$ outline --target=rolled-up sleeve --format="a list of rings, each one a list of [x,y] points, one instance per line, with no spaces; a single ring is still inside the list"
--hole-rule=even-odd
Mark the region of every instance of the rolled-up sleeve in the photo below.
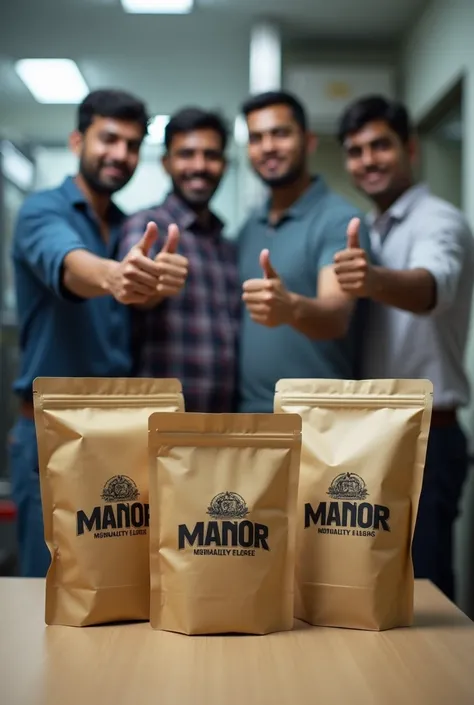
[[[436,284],[436,303],[431,312],[439,312],[447,309],[454,303],[461,273],[466,259],[471,259],[470,255],[473,247],[472,235],[466,222],[457,211],[440,208],[438,211],[431,213],[424,226],[422,233],[418,233],[412,249],[409,261],[409,269],[426,269],[433,277]]]
[[[13,245],[13,257],[23,262],[45,286],[59,297],[64,298],[70,298],[69,293],[64,289],[62,281],[63,263],[67,254],[74,250],[87,249],[79,234],[75,231],[67,221],[50,206],[46,205],[38,198],[33,196],[28,199],[20,210],[15,231]]]

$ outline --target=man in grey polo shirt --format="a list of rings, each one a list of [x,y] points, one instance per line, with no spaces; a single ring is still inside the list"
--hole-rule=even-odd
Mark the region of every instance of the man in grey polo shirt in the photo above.
[[[402,105],[375,96],[358,101],[347,109],[340,122],[339,135],[346,157],[346,167],[354,182],[374,203],[375,211],[370,218],[372,249],[376,265],[369,265],[363,246],[353,233],[346,249],[335,257],[336,273],[342,289],[349,295],[371,298],[368,332],[363,365],[364,376],[375,378],[429,378],[434,384],[434,409],[424,479],[413,548],[415,576],[430,579],[452,599],[454,595],[452,560],[453,527],[468,466],[466,440],[457,420],[456,410],[469,402],[469,386],[464,367],[464,356],[469,326],[474,275],[474,244],[469,227],[462,213],[448,203],[432,195],[426,185],[415,184],[412,171],[416,148],[409,116]]]
[[[239,364],[240,381],[239,410],[246,412],[272,412],[275,383],[281,378],[296,377],[352,378],[355,374],[356,349],[351,322],[353,307],[351,296],[341,291],[333,270],[333,255],[344,246],[350,221],[360,214],[357,209],[329,189],[321,177],[311,177],[307,167],[308,155],[315,146],[316,137],[309,132],[304,108],[296,98],[284,92],[271,92],[251,98],[243,107],[249,134],[249,157],[254,170],[270,189],[270,200],[248,219],[239,236],[239,265],[244,305],[241,330]],[[365,246],[369,248],[368,235],[362,229],[360,235]]]

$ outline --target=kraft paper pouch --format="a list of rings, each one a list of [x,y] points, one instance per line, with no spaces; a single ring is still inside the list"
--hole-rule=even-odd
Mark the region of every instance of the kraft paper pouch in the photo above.
[[[432,383],[422,380],[380,380],[358,381],[318,380],[280,380],[276,385],[275,412],[298,412],[303,418],[303,441],[298,506],[296,585],[296,616],[312,624],[373,630],[381,630],[412,624],[414,583],[411,549],[424,468],[432,405]]]
[[[148,457],[147,444],[148,418],[152,412],[184,410],[179,380],[75,378],[38,378],[33,384],[45,537],[52,558],[46,582],[46,623],[79,626],[130,620],[145,620],[149,618],[149,552]]]
[[[153,415],[150,420],[150,540],[151,596],[150,619],[153,628],[190,634],[243,633],[263,634],[292,629],[294,608],[294,557],[296,534],[296,504],[301,444],[301,419],[298,415],[200,414]]]

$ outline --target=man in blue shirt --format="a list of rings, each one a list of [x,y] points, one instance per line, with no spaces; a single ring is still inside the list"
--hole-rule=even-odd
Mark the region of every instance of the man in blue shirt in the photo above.
[[[316,139],[309,131],[304,108],[294,96],[284,92],[271,92],[251,98],[243,107],[249,134],[249,157],[254,170],[270,189],[269,201],[252,215],[239,234],[239,265],[245,307],[242,320],[239,369],[240,385],[239,410],[243,412],[272,412],[275,384],[281,378],[353,378],[356,374],[355,328],[352,317],[354,306],[350,296],[341,290],[334,272],[333,258],[338,250],[345,247],[348,233],[358,226],[359,213],[356,208],[328,188],[321,176],[311,177],[308,167],[308,156],[315,147]],[[368,232],[361,227],[360,238],[368,248]]]
[[[149,224],[142,238],[121,263],[117,261],[118,241],[124,216],[111,200],[111,195],[130,180],[138,164],[140,146],[147,131],[148,119],[144,104],[131,95],[119,91],[104,90],[91,93],[79,107],[77,128],[71,135],[70,146],[79,159],[79,173],[73,178],[68,178],[58,188],[33,194],[26,199],[20,211],[14,237],[12,254],[16,285],[21,355],[20,373],[14,387],[20,399],[20,417],[11,434],[10,452],[13,498],[17,506],[20,568],[22,576],[45,576],[49,563],[49,554],[44,542],[37,455],[32,399],[32,381],[39,376],[129,376],[131,369],[129,310],[124,304],[147,305],[180,292],[186,278],[187,261],[175,253],[179,235],[175,226],[171,226],[164,247],[153,261],[146,254],[158,236],[155,224]]]

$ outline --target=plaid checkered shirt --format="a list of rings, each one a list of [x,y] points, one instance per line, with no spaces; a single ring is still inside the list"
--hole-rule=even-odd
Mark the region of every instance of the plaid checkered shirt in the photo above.
[[[195,213],[174,194],[170,194],[161,205],[137,213],[127,220],[121,244],[121,259],[142,237],[149,221],[155,222],[159,229],[159,240],[150,256],[154,256],[163,247],[169,225],[176,223],[180,231],[178,253],[189,259],[189,271],[186,285],[178,296],[167,298],[152,311],[133,310],[133,346],[136,374],[141,377],[177,377],[182,383],[187,411],[221,413],[235,411],[237,355],[237,340],[241,303],[241,298],[235,245],[222,237],[223,223],[211,213],[210,226],[204,230],[199,224]]]

